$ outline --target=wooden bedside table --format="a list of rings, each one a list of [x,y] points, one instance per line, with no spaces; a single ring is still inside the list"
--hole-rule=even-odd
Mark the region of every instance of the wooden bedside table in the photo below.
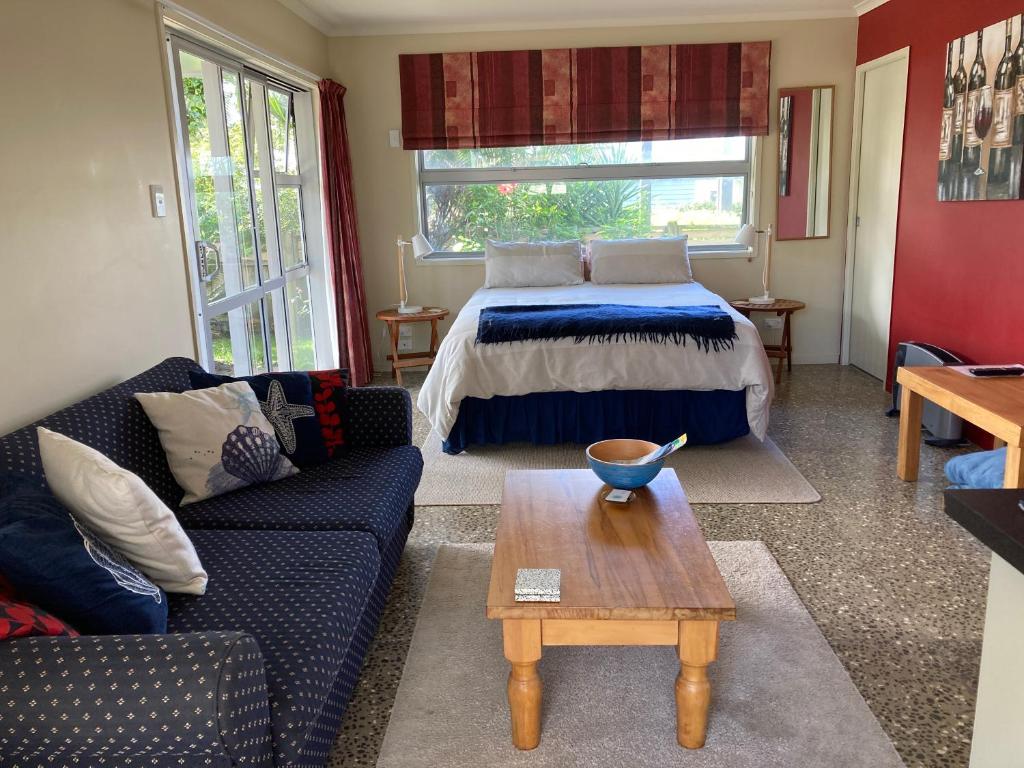
[[[449,309],[437,307],[425,307],[421,312],[410,314],[401,314],[394,308],[385,309],[378,312],[376,318],[387,323],[391,342],[391,354],[386,358],[392,361],[392,374],[398,385],[402,385],[401,369],[422,366],[431,366],[436,356],[438,344],[438,322],[449,315]],[[421,352],[399,353],[398,346],[401,325],[407,323],[422,323],[428,321],[431,325],[431,336],[429,352]]]
[[[777,299],[770,304],[758,304],[743,300],[731,301],[730,305],[740,313],[749,318],[752,312],[765,312],[774,313],[778,316],[784,316],[784,321],[781,340],[778,345],[764,345],[766,355],[771,358],[777,358],[779,362],[775,373],[775,383],[780,384],[783,362],[791,372],[792,361],[791,316],[795,312],[806,307],[805,303],[799,301],[786,299]]]

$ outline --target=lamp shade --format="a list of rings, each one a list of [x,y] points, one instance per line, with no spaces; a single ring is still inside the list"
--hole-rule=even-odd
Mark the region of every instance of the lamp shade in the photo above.
[[[754,226],[750,224],[745,224],[739,230],[735,238],[735,242],[751,249],[756,248],[758,232]]]
[[[433,248],[422,233],[418,233],[413,236],[411,243],[414,255],[417,258],[422,258],[434,252]]]

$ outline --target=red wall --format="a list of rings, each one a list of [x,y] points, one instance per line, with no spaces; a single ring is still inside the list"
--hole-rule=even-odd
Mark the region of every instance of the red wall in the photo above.
[[[858,65],[907,46],[911,48],[902,179],[897,236],[890,345],[890,361],[897,341],[916,340],[945,347],[976,363],[1024,362],[1024,201],[938,202],[936,198],[938,151],[947,44],[951,40],[1024,11],[1024,0],[891,0],[859,18]]]
[[[806,88],[787,93],[793,97],[791,120],[791,150],[790,195],[778,198],[778,230],[775,234],[776,239],[805,238],[807,226],[808,186],[810,167],[810,145],[812,102],[812,92]],[[781,95],[788,95],[785,90]]]

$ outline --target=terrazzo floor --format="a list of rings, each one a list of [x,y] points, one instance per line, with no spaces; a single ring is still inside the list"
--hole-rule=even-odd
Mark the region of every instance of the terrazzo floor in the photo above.
[[[942,512],[942,464],[953,452],[923,446],[920,483],[904,483],[895,477],[896,420],[883,416],[891,400],[877,381],[851,367],[797,365],[777,390],[769,434],[824,498],[821,503],[804,505],[694,505],[706,539],[765,541],[909,768],[961,767],[968,764],[989,561],[988,551]],[[330,764],[333,768],[375,766],[434,555],[441,542],[492,542],[499,510],[498,506],[471,507],[421,507],[375,641],[345,720]],[[420,445],[428,433],[424,418],[417,411],[416,440]],[[423,376],[406,374],[407,386],[415,391]]]

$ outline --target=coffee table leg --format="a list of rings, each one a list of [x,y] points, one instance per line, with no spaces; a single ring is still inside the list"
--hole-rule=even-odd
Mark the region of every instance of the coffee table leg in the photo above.
[[[697,620],[680,622],[678,652],[681,664],[675,687],[677,710],[677,740],[681,746],[691,749],[704,747],[711,693],[706,667],[717,658],[719,621]]]
[[[522,750],[534,749],[539,745],[541,728],[542,682],[536,666],[542,656],[540,620],[504,619],[503,624],[504,654],[511,666],[507,687],[511,719],[512,740],[515,747]]]

